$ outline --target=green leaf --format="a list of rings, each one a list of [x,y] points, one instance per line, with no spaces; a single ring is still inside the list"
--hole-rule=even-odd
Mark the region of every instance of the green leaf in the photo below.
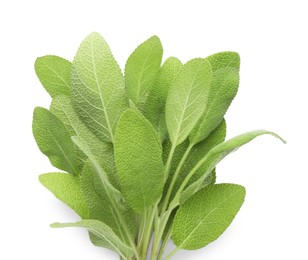
[[[203,59],[193,59],[183,66],[171,87],[167,98],[166,109],[166,122],[170,140],[174,145],[178,145],[184,141],[202,115],[204,111],[207,102],[209,89],[211,83],[212,75],[211,66],[209,62]]]
[[[80,119],[76,113],[73,107],[69,96],[60,95],[55,97],[54,97],[51,104],[50,111],[58,117],[64,124],[69,132],[71,136],[79,136],[85,140],[90,148],[92,154],[97,157],[104,166],[105,169],[112,184],[118,188],[118,181],[116,177],[113,153],[113,149],[112,144],[104,142],[98,139],[84,124]],[[77,151],[77,154],[80,159],[81,163],[80,169],[82,169],[87,157],[81,150],[76,147]]]
[[[44,186],[56,196],[60,200],[75,211],[80,217],[84,219],[89,217],[89,213],[87,205],[84,199],[82,190],[80,185],[80,181],[79,177],[76,177],[69,174],[63,173],[47,173],[39,176],[39,180],[43,186]]]
[[[169,188],[170,185],[175,172],[179,164],[179,163],[183,156],[189,145],[189,140],[186,139],[186,140],[176,147],[172,157],[170,169],[170,172],[165,183],[163,193],[163,197],[165,197]],[[166,164],[172,145],[170,140],[168,139],[166,139],[163,143],[163,160],[164,164]]]
[[[98,158],[93,154],[89,145],[82,137],[78,136],[75,136],[71,137],[72,140],[77,146],[89,159],[89,160],[95,169],[103,185],[106,190],[110,191],[110,193],[114,195],[116,194],[120,194],[120,193],[110,182],[107,174],[106,171],[101,164]]]
[[[187,175],[201,159],[203,159],[210,150],[221,143],[225,141],[226,133],[226,123],[224,119],[217,128],[204,140],[194,146],[188,158],[183,167],[183,172],[184,176],[187,176]],[[203,164],[195,173],[190,180],[188,184],[189,185],[201,177],[205,172],[207,168],[207,164]],[[182,183],[185,178],[186,177],[184,177],[184,179],[180,178]]]
[[[171,57],[165,61],[158,74],[157,78],[151,91],[148,97],[146,102],[145,113],[145,117],[150,121],[161,137],[163,141],[167,133],[167,128],[165,120],[165,106],[167,97],[170,87],[174,81],[179,71],[183,65],[177,58]]]
[[[105,40],[98,33],[92,33],[82,42],[74,59],[72,67],[71,81],[72,101],[75,108],[80,118],[91,131],[101,140],[109,142],[113,142],[113,136],[117,121],[122,112],[129,106],[126,98],[124,78],[119,67],[114,58]]]
[[[70,134],[63,123],[54,115],[49,111],[44,108],[38,107],[34,109],[33,118],[33,134],[38,146],[42,153],[46,155],[49,159],[52,165],[62,170],[66,171],[75,175],[79,174],[78,168],[78,164],[76,152],[74,144],[71,140]]]
[[[136,225],[133,213],[123,201],[121,194],[118,192],[111,192],[111,197],[109,196],[108,191],[104,185],[101,181],[96,169],[88,160],[85,164],[81,177],[81,186],[85,200],[88,206],[89,210],[89,218],[99,220],[105,223],[112,228],[114,232],[125,240],[124,229],[123,231],[122,225],[115,211],[115,207],[117,207],[129,229],[131,235],[134,236],[136,229]],[[91,234],[90,236],[91,240],[95,245],[99,244],[99,239],[95,235]]]
[[[240,135],[229,140],[216,146],[209,151],[198,163],[191,171],[190,173],[192,176],[197,172],[200,167],[204,167],[203,170],[203,175],[197,180],[188,187],[184,191],[181,195],[181,204],[185,202],[189,197],[197,191],[202,188],[202,185],[204,181],[218,163],[229,154],[235,151],[245,144],[249,143],[251,141],[257,137],[262,135],[267,134],[271,135],[279,139],[284,142],[285,142],[281,137],[274,133],[269,131],[263,130],[256,130]]]
[[[50,95],[52,97],[62,94],[65,95],[70,95],[70,82],[71,62],[67,61],[67,60],[57,56],[48,55],[48,56],[39,57],[35,62],[35,70],[38,77],[41,83],[46,90]]]
[[[164,181],[163,173],[162,150],[161,145],[158,139],[157,134],[151,123],[144,118],[141,114],[131,109],[124,112],[120,119],[116,130],[114,148],[116,167],[122,192],[124,197],[131,208],[138,212],[143,212],[157,201],[161,197]]]
[[[128,97],[132,100],[134,104],[138,107],[143,100],[151,89],[152,88],[161,64],[162,59],[163,49],[160,40],[157,36],[153,36],[143,43],[137,47],[133,53],[129,57],[125,66],[125,81]]]
[[[213,75],[212,81],[205,110],[197,125],[190,134],[189,138],[191,143],[195,144],[203,140],[219,125],[237,92],[239,83],[239,74],[240,58],[238,54],[234,52],[221,52],[208,57],[207,59],[210,63],[212,67]]]
[[[190,198],[185,204],[181,206],[176,215],[172,229],[172,239],[175,245],[179,248],[190,250],[195,250],[204,247],[218,238],[229,226],[238,212],[244,201],[245,195],[245,188],[239,185],[231,184],[217,184],[204,188]]]
[[[200,160],[214,147],[224,141],[226,134],[226,124],[224,119],[219,126],[203,141],[195,145],[190,153],[183,166],[178,176],[173,189],[170,200],[172,199],[185,179],[189,173]],[[194,174],[191,178],[186,186],[191,184],[202,176],[206,170],[207,165],[203,164]],[[204,185],[201,187],[211,184],[215,183],[216,177],[214,169],[210,175],[204,180]],[[170,176],[173,176],[175,169],[171,172]],[[181,144],[176,150],[183,145]],[[181,152],[184,154],[185,150]]]
[[[100,241],[104,241],[101,246],[105,247],[112,250],[116,252],[122,257],[126,259],[132,256],[134,252],[133,251],[133,250],[116,235],[111,228],[104,223],[100,221],[94,220],[84,220],[74,223],[55,223],[50,226],[53,228],[76,227],[86,228],[89,231],[94,234],[102,240]]]

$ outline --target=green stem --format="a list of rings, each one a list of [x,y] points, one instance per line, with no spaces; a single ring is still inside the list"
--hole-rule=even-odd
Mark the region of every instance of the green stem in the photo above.
[[[207,159],[207,156],[206,156],[202,159],[201,159],[189,173],[186,177],[182,183],[180,187],[176,193],[172,201],[171,202],[169,207],[170,207],[173,209],[180,204],[179,203],[180,196],[182,192],[185,188],[191,178],[195,173],[204,163]],[[205,179],[207,176],[211,171],[207,170],[205,174],[204,174],[202,178]]]
[[[167,232],[166,236],[163,241],[159,251],[158,258],[157,260],[161,260],[163,256],[164,252],[169,240],[171,237],[171,233],[172,229],[170,228],[169,227],[168,234]]]
[[[166,211],[171,194],[175,184],[178,176],[190,152],[194,145],[193,144],[189,144],[189,145],[182,157],[173,176],[171,183],[169,187],[165,198],[164,199],[164,200],[161,212],[162,212],[162,214]]]
[[[174,152],[175,152],[176,145],[172,144],[171,149],[169,153],[165,168],[164,175],[165,181],[167,180],[171,166],[171,164]]]
[[[164,215],[162,215],[160,220],[159,221],[156,229],[155,230],[153,245],[152,247],[151,260],[157,260],[159,248],[160,248],[161,241],[163,234],[165,228],[169,218],[172,211],[167,210]]]
[[[146,227],[144,231],[144,235],[141,241],[141,259],[146,259],[146,257],[148,249],[152,234],[155,215],[157,211],[157,207],[158,203],[156,203],[148,212],[148,214],[149,218],[146,218]]]
[[[139,225],[138,237],[137,241],[138,247],[139,248],[143,240],[144,233],[146,228],[147,216],[147,211],[145,214],[140,216],[140,221],[138,227]]]
[[[176,253],[181,249],[177,247],[178,248],[176,248],[163,260],[168,260]]]

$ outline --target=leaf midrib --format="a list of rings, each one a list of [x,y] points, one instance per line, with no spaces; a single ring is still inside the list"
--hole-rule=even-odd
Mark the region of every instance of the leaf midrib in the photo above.
[[[181,248],[183,244],[187,243],[186,242],[199,227],[206,219],[210,217],[212,213],[219,209],[219,206],[223,204],[228,200],[235,196],[236,195],[242,191],[240,190],[237,191],[230,196],[226,198],[218,204],[217,204],[215,208],[208,212],[208,214],[204,217],[203,217],[199,223],[190,233],[187,237],[178,247],[179,248]]]
[[[108,113],[107,113],[104,101],[98,79],[97,74],[96,66],[94,56],[93,39],[93,37],[92,36],[90,43],[91,41],[91,58],[93,66],[93,71],[95,78],[96,85],[98,90],[99,94],[103,109],[103,112],[105,116],[107,125],[108,128],[111,141],[112,143],[114,140],[113,131],[112,131],[108,115]]]

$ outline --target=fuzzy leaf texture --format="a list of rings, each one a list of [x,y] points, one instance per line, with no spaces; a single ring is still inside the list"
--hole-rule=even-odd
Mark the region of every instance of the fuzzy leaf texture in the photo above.
[[[216,146],[209,151],[196,165],[191,171],[190,174],[193,175],[200,167],[205,166],[204,173],[201,177],[192,184],[182,193],[181,198],[181,203],[183,203],[191,196],[197,191],[202,188],[202,185],[207,176],[214,168],[219,162],[229,154],[235,151],[244,145],[248,143],[257,137],[262,135],[267,134],[271,135],[279,139],[285,143],[285,141],[281,137],[274,133],[269,131],[263,130],[258,130],[250,132],[238,136]]]
[[[228,108],[231,103],[237,92],[238,87],[239,83],[239,73],[240,59],[238,54],[233,52],[224,52],[215,54],[207,58],[211,65],[213,75],[207,103],[205,108],[205,112],[200,119],[197,125],[193,130],[190,135],[190,142],[195,144],[203,140],[219,125],[223,118]]]
[[[145,117],[134,110],[130,109],[125,111],[121,117],[116,131],[115,142],[115,159],[117,171],[122,192],[128,204],[137,212],[143,212],[160,198],[163,187],[163,173],[162,150],[156,131]]]
[[[75,211],[81,218],[88,218],[89,214],[88,207],[85,201],[81,187],[79,177],[76,177],[69,174],[63,173],[47,173],[39,176],[39,181],[49,190],[60,200]]]
[[[164,140],[167,134],[167,128],[165,120],[165,105],[169,90],[177,75],[179,71],[183,65],[178,59],[174,57],[169,57],[164,63],[161,68],[159,72],[156,80],[147,99],[146,103],[145,112],[144,112],[146,117],[153,125],[158,132],[162,140]]]
[[[172,239],[176,246],[179,248],[191,250],[195,250],[203,247],[217,239],[226,229],[231,223],[244,201],[245,193],[244,187],[232,184],[218,184],[204,188],[195,194],[186,202],[181,206],[176,215],[172,229],[173,234]]]
[[[52,98],[57,95],[70,95],[70,83],[71,63],[67,60],[57,56],[49,55],[48,56],[44,56],[37,59],[35,63],[35,70],[38,77],[41,83]]]
[[[54,115],[46,109],[38,107],[34,109],[33,118],[33,134],[38,146],[42,153],[46,155],[49,159],[52,165],[62,170],[64,170],[75,175],[79,175],[78,167],[76,150],[69,133],[63,123]]]
[[[65,172],[53,172],[40,175],[39,180],[45,187],[80,216],[81,220],[75,223],[54,223],[52,228],[75,227],[85,228],[93,245],[113,250],[123,260],[168,260],[180,249],[196,250],[216,240],[231,223],[244,201],[245,188],[236,184],[216,184],[217,164],[226,156],[261,135],[268,134],[283,140],[275,133],[264,130],[252,131],[235,137],[226,141],[226,126],[225,115],[238,90],[239,82],[240,56],[234,52],[220,52],[204,58],[194,58],[184,64],[174,56],[162,61],[163,51],[160,39],[156,36],[151,37],[137,47],[126,61],[123,74],[104,38],[97,33],[92,33],[82,41],[72,62],[57,56],[49,55],[37,58],[35,62],[35,71],[41,83],[52,99],[49,109],[38,107],[33,110],[33,135],[41,152],[48,157],[52,165]],[[171,238],[177,247],[166,255],[167,244]]]
[[[161,64],[163,51],[161,43],[159,37],[154,36],[149,39],[137,47],[127,60],[125,67],[125,82],[128,96],[137,107],[140,107],[146,96],[153,86],[154,83]]]
[[[92,33],[81,44],[73,61],[71,75],[71,88],[73,104],[80,118],[91,131],[101,140],[109,142],[113,142],[114,133],[118,118],[121,114],[128,106],[125,94],[125,87],[124,78],[120,69],[112,54],[106,41],[97,33]]]
[[[89,231],[93,233],[103,241],[105,241],[104,246],[105,247],[110,249],[116,252],[122,257],[124,258],[129,257],[133,255],[133,252],[131,248],[126,244],[114,233],[112,229],[102,222],[95,220],[83,220],[76,223],[55,223],[50,226],[54,228],[75,227],[85,228]]]
[[[170,88],[166,103],[166,120],[169,136],[172,144],[179,145],[184,141],[197,122],[203,114],[208,97],[209,90],[212,78],[212,72],[210,63],[208,61],[201,59],[193,59],[185,64],[178,73],[178,76]]]

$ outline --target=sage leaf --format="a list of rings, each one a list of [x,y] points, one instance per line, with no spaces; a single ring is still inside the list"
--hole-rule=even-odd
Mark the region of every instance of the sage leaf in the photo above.
[[[60,57],[51,55],[40,57],[35,61],[35,71],[41,83],[50,96],[53,97],[61,94],[66,95],[70,95],[70,81],[71,63],[67,60]]]
[[[76,227],[85,228],[89,231],[94,234],[98,237],[103,241],[101,246],[112,250],[116,252],[122,257],[126,259],[132,256],[133,254],[133,250],[115,234],[111,228],[104,223],[100,221],[96,220],[81,220],[81,221],[74,223],[55,223],[50,226],[53,228]]]
[[[249,143],[251,141],[257,137],[262,135],[267,134],[271,135],[279,139],[285,143],[285,142],[281,137],[274,133],[266,130],[256,130],[238,136],[219,144],[210,150],[198,163],[191,171],[190,173],[192,176],[196,173],[198,169],[204,165],[206,165],[203,175],[196,181],[186,188],[181,195],[181,199],[180,203],[182,204],[193,194],[197,191],[202,188],[202,185],[204,181],[218,163],[229,154],[235,151],[245,144]]]
[[[164,140],[167,134],[167,128],[165,118],[165,106],[167,97],[170,87],[174,81],[179,71],[183,65],[177,58],[169,57],[164,63],[160,69],[156,80],[151,90],[146,102],[146,106],[144,112],[145,116],[153,125],[158,132],[162,140]]]
[[[38,107],[34,109],[33,118],[33,123],[32,128],[34,137],[41,152],[46,155],[49,159],[52,165],[60,169],[68,172],[74,175],[79,175],[77,156],[74,144],[71,140],[70,134],[63,123],[54,115],[49,111],[44,108]]]
[[[75,211],[80,217],[84,219],[89,217],[88,207],[85,201],[81,187],[80,182],[80,178],[66,173],[47,173],[39,176],[39,180],[43,186],[47,188],[50,191],[60,200]]]
[[[238,54],[234,52],[221,52],[208,57],[207,59],[210,63],[212,67],[213,75],[210,90],[208,96],[208,101],[206,105],[205,111],[199,121],[197,125],[190,134],[189,138],[191,143],[195,144],[203,140],[219,125],[237,92],[239,83],[239,74],[240,58]]]
[[[178,145],[184,141],[202,115],[204,111],[207,102],[209,90],[212,78],[212,72],[210,63],[206,60],[202,59],[194,59],[183,65],[169,91],[166,103],[166,122],[170,140],[174,145]]]
[[[129,106],[126,98],[124,78],[121,71],[112,54],[106,41],[97,33],[91,33],[82,43],[79,48],[72,64],[71,81],[72,102],[80,118],[85,124],[100,140],[108,142],[113,142],[113,136],[117,121],[122,112]]]
[[[150,207],[161,197],[164,181],[163,173],[162,150],[157,134],[150,122],[145,119],[140,113],[131,109],[127,109],[122,115],[120,119],[116,130],[114,148],[116,168],[123,195],[130,207],[137,212],[143,212]]]
[[[118,189],[119,185],[116,177],[113,150],[112,144],[99,140],[84,124],[78,116],[76,112],[73,107],[70,97],[62,95],[58,95],[52,99],[52,102],[50,107],[50,111],[60,119],[64,124],[69,132],[71,136],[79,136],[85,140],[90,148],[92,154],[97,157],[102,164],[103,164],[111,183]],[[77,154],[80,160],[80,169],[82,170],[84,164],[87,159],[87,155],[86,155],[76,146]]]
[[[172,199],[189,173],[200,160],[214,147],[224,141],[226,134],[226,124],[224,119],[219,126],[203,141],[195,145],[190,153],[183,166],[179,174],[175,183],[174,188],[171,195],[171,199]],[[188,186],[200,178],[205,172],[207,168],[207,164],[203,164],[194,174],[190,179],[186,187]],[[216,175],[214,169],[212,171],[204,181],[204,185],[202,187],[210,184],[214,184],[216,179]],[[183,145],[181,144],[177,149]]]
[[[113,194],[120,194],[120,192],[111,184],[109,180],[108,175],[102,164],[100,163],[99,158],[95,156],[92,152],[90,147],[88,144],[82,137],[78,136],[75,136],[71,137],[72,140],[77,146],[89,159],[89,160],[95,169],[105,189],[109,191]]]
[[[190,250],[195,250],[204,247],[218,238],[227,228],[231,223],[238,212],[244,201],[245,195],[245,188],[239,185],[231,184],[217,184],[204,188],[195,194],[186,202],[181,206],[176,215],[172,229],[172,239],[176,246],[179,248]]]
[[[117,215],[116,210],[120,212],[124,219],[125,223],[129,228],[130,235],[134,236],[136,229],[136,225],[134,215],[132,211],[129,208],[123,201],[121,194],[117,192],[108,193],[108,191],[104,185],[101,181],[96,169],[90,161],[86,161],[80,180],[82,192],[89,209],[89,218],[101,221],[105,223],[112,228],[115,233],[124,240],[126,241],[126,237],[123,230],[121,222]],[[91,241],[96,245],[100,243],[98,238],[93,234],[90,234]]]
[[[151,89],[156,79],[156,77],[161,65],[163,50],[160,40],[157,36],[153,36],[143,43],[137,47],[127,60],[125,67],[125,83],[128,96],[139,109],[140,103],[144,102],[144,99]]]

